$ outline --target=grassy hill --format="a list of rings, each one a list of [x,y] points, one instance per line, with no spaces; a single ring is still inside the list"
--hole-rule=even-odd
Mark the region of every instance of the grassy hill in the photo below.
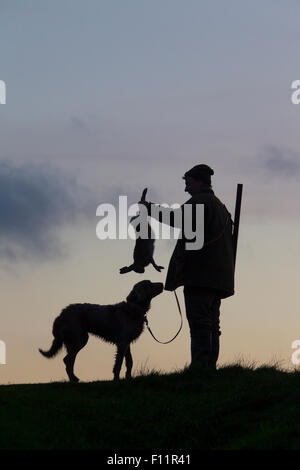
[[[57,383],[24,385],[6,385],[0,387],[0,449],[106,449],[124,450],[128,449],[145,450],[157,449],[182,450],[217,449],[300,449],[300,406],[299,402],[300,372],[286,373],[274,367],[251,368],[234,365],[215,371],[192,372],[187,370],[170,374],[152,373],[134,378],[130,381],[122,380],[118,383],[108,381],[73,384],[62,382]]]

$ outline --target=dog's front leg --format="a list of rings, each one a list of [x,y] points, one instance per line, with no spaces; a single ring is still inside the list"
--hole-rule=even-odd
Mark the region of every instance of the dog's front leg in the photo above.
[[[131,377],[131,372],[133,364],[132,356],[131,353],[130,349],[130,345],[129,345],[125,355],[126,367],[126,379],[132,378]]]
[[[114,380],[119,380],[120,371],[122,366],[123,360],[129,346],[129,344],[127,343],[119,343],[117,346],[117,350],[114,367],[113,368]]]

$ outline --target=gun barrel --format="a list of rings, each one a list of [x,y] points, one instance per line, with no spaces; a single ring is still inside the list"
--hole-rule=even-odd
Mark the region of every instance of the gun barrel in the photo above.
[[[237,249],[238,242],[239,226],[240,220],[241,204],[242,200],[243,184],[238,184],[237,186],[236,201],[235,210],[234,223],[233,236],[234,256],[234,267],[236,263]]]

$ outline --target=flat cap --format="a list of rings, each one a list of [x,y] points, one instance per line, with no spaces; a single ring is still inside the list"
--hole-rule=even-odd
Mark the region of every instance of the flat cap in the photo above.
[[[203,179],[210,178],[210,176],[214,175],[214,170],[207,165],[205,164],[200,164],[195,166],[184,174],[183,179],[187,177],[191,177],[195,179]]]

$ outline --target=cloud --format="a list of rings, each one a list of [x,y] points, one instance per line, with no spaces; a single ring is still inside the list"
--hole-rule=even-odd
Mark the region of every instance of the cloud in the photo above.
[[[14,261],[25,258],[46,258],[62,254],[62,249],[57,230],[65,224],[75,222],[79,216],[86,214],[90,204],[90,196],[88,190],[80,187],[74,178],[48,165],[27,164],[22,166],[16,166],[6,161],[0,161],[0,257],[7,261]]]
[[[82,119],[76,116],[72,116],[70,119],[71,128],[75,133],[79,133],[90,134],[91,132],[91,130],[87,123]]]
[[[296,152],[289,149],[285,149],[273,146],[266,147],[266,154],[263,158],[263,165],[265,169],[274,175],[282,176],[290,178],[299,175],[300,171],[300,156]]]

